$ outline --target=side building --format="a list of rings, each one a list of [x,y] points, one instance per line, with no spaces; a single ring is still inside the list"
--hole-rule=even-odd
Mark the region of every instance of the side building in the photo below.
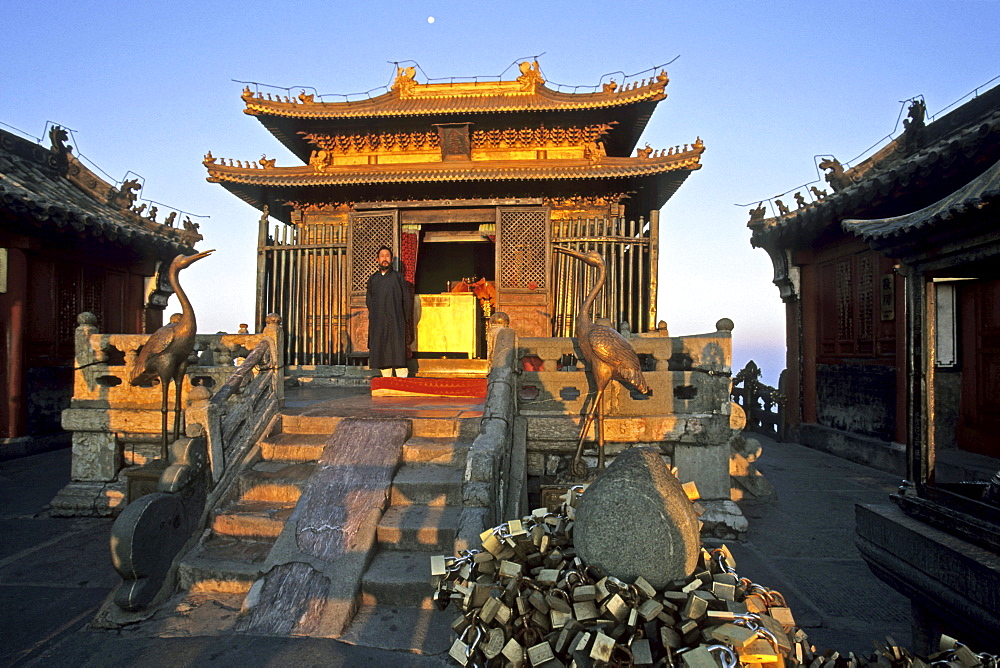
[[[662,150],[635,147],[655,107],[666,98],[667,74],[655,69],[636,79],[565,92],[548,87],[537,63],[523,62],[516,80],[417,82],[415,68],[399,68],[391,88],[382,94],[355,100],[326,101],[312,94],[274,96],[247,88],[242,95],[246,110],[303,162],[299,166],[280,167],[265,156],[254,162],[205,157],[208,177],[263,212],[258,237],[257,320],[269,312],[281,313],[288,329],[286,359],[292,364],[340,364],[366,356],[367,322],[363,290],[379,246],[392,247],[417,297],[417,314],[448,304],[442,296],[465,280],[485,281],[496,293],[488,308],[506,312],[522,336],[568,335],[575,315],[577,264],[553,253],[553,244],[600,251],[609,263],[609,281],[597,312],[640,333],[655,328],[659,210],[693,170],[700,169],[701,139]],[[420,354],[482,357],[483,312],[476,313],[479,345],[461,344],[418,323],[416,349]],[[284,224],[270,230],[268,216]]]
[[[786,306],[788,360],[786,430],[790,439],[902,475],[907,472],[906,444],[918,446],[922,437],[934,438],[939,458],[953,452],[956,466],[976,459],[962,453],[1000,457],[997,349],[1000,307],[1000,263],[993,263],[997,222],[988,197],[1000,157],[1000,88],[993,88],[926,124],[923,102],[912,102],[903,132],[870,158],[848,169],[831,157],[821,162],[831,192],[813,186],[812,193],[796,193],[797,209],[775,201],[778,216],[768,216],[763,204],[750,214],[751,244],[768,252],[774,267],[774,281]]]
[[[788,394],[787,433],[794,440],[906,476],[891,503],[856,505],[856,545],[874,573],[911,599],[915,650],[925,654],[936,650],[938,636],[944,632],[981,651],[1000,652],[1000,368],[1000,87],[993,87],[926,123],[923,101],[912,102],[903,133],[867,160],[846,170],[833,158],[822,161],[832,192],[807,205],[799,192],[800,208],[791,212],[782,203],[777,216],[766,217],[763,205],[751,214],[752,243],[771,255],[776,283],[787,306]]]
[[[140,183],[133,179],[118,187],[108,184],[73,155],[66,131],[55,125],[50,132],[51,148],[0,129],[0,458],[19,456],[69,441],[69,435],[60,429],[60,412],[67,407],[73,391],[74,335],[79,313],[91,312],[104,332],[149,333],[161,326],[170,288],[165,276],[166,265],[179,253],[190,254],[201,237],[192,221],[177,222],[177,211],[156,222],[156,210],[135,205]]]

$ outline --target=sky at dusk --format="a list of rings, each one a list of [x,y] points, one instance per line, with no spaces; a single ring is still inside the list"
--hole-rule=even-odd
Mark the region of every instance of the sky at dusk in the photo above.
[[[636,73],[664,63],[671,82],[640,143],[657,149],[704,140],[702,165],[663,208],[659,313],[675,336],[712,331],[721,316],[734,320],[734,368],[755,358],[772,384],[784,362],[784,312],[765,252],[749,247],[748,206],[819,179],[814,156],[833,154],[845,165],[868,155],[875,144],[901,132],[906,100],[922,95],[930,118],[980,87],[990,88],[1000,73],[1000,0],[768,2],[420,2],[339,1],[129,2],[0,0],[0,123],[41,139],[49,121],[70,128],[73,148],[117,182],[138,174],[144,182],[141,198],[198,215],[205,238],[198,249],[218,249],[211,259],[194,265],[182,276],[204,332],[235,331],[239,322],[253,322],[257,211],[204,178],[203,154],[249,161],[266,155],[282,167],[299,163],[253,118],[242,113],[242,80],[325,93],[359,93],[391,84],[396,62],[419,65],[417,80],[500,75],[513,80],[519,61],[537,57],[548,82],[593,87],[609,72]]]

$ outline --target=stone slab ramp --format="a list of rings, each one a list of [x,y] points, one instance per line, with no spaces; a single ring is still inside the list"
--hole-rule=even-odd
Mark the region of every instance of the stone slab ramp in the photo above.
[[[302,491],[302,496],[268,558],[273,567],[254,584],[244,603],[244,612],[237,623],[236,630],[248,633],[337,637],[341,634],[355,612],[362,577],[371,559],[378,524],[389,498],[391,485],[402,455],[403,444],[410,438],[410,420],[346,418],[340,421],[325,445],[315,469]]]

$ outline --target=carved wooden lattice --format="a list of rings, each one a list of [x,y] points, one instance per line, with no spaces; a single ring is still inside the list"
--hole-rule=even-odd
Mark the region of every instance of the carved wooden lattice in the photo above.
[[[873,324],[874,320],[874,275],[874,258],[869,254],[860,257],[858,263],[858,308],[859,312],[858,323],[858,338],[862,340],[870,340],[874,338]]]
[[[847,340],[854,338],[852,306],[851,269],[850,259],[837,263],[836,272],[836,293],[838,312],[838,339]]]
[[[395,217],[393,213],[356,215],[353,219],[352,242],[352,272],[351,281],[352,291],[365,291],[367,280],[375,269],[377,250],[383,245],[392,248],[394,244],[394,236]]]
[[[498,236],[501,244],[500,252],[501,256],[499,283],[501,289],[514,288],[526,288],[532,285],[534,289],[547,289],[546,263],[548,250],[546,239],[547,216],[544,210],[511,210],[501,212],[499,219],[500,228]]]
[[[59,272],[57,330],[57,342],[72,341],[74,335],[77,315],[82,311],[79,299],[79,267],[72,267],[69,271],[65,268]],[[101,313],[95,313],[100,319]]]

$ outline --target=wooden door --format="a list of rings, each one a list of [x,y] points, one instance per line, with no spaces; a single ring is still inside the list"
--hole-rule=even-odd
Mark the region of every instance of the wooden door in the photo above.
[[[992,279],[961,284],[962,334],[962,388],[958,437],[959,448],[994,457],[1000,457],[1000,279]]]

